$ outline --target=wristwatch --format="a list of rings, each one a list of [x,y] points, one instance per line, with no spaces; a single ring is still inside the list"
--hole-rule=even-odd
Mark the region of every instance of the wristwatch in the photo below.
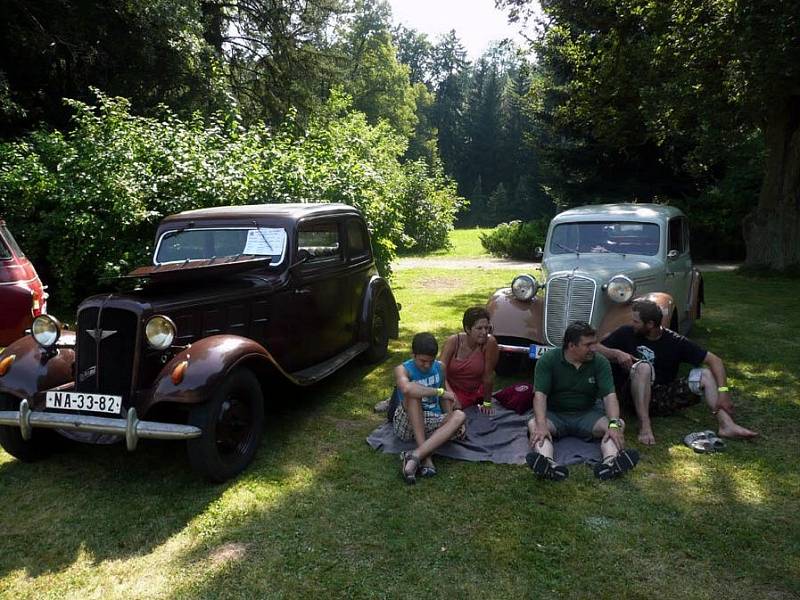
[[[619,418],[615,418],[613,419],[609,419],[609,423],[608,427],[611,429],[620,429],[622,426],[622,422]]]

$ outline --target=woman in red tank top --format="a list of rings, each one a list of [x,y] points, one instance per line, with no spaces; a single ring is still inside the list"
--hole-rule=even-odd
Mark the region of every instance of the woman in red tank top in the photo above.
[[[454,393],[461,409],[478,404],[482,410],[489,410],[494,379],[494,370],[498,360],[499,352],[497,341],[490,333],[489,313],[482,307],[471,307],[465,311],[463,321],[464,332],[449,337],[445,343],[441,358],[446,370],[446,387]]]

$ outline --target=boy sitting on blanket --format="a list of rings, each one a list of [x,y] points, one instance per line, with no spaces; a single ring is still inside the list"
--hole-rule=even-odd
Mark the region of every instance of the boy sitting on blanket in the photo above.
[[[437,361],[438,343],[431,333],[417,333],[412,340],[412,357],[396,367],[394,371],[400,403],[393,417],[394,434],[403,441],[416,441],[417,449],[401,453],[401,472],[405,481],[410,484],[416,483],[416,474],[426,478],[435,475],[436,471],[431,456],[436,449],[451,439],[464,437],[464,427],[465,415],[461,410],[453,408],[455,397],[452,392],[445,389],[445,369],[441,362]]]

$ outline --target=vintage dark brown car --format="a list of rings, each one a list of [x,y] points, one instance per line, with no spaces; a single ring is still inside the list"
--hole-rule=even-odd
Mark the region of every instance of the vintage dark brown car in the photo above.
[[[343,204],[275,204],[195,210],[166,217],[157,228],[152,266],[139,268],[128,275],[141,284],[130,292],[95,295],[79,304],[75,332],[65,330],[55,318],[44,314],[32,322],[31,334],[14,342],[0,354],[0,443],[7,452],[24,461],[47,456],[57,435],[98,444],[123,437],[132,451],[140,438],[186,440],[191,467],[211,481],[222,481],[239,473],[252,460],[262,435],[264,400],[279,377],[302,387],[319,381],[359,356],[375,363],[385,357],[389,338],[397,338],[399,311],[389,284],[376,271],[367,228],[359,211]]]

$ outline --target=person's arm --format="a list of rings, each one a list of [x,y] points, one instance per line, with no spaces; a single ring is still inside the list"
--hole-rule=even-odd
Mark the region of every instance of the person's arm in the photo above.
[[[627,370],[630,370],[632,366],[637,360],[636,358],[628,353],[621,350],[608,347],[599,342],[595,345],[595,350],[610,361],[618,364]]]
[[[727,388],[727,382],[726,371],[722,359],[711,352],[707,352],[704,361],[713,375],[718,387],[718,396],[717,409],[721,409],[731,415],[734,411],[734,407],[731,401],[729,390]]]
[[[546,411],[547,409],[547,397],[543,392],[535,391],[533,400],[534,420],[534,430],[530,441],[531,447],[535,448],[547,439],[552,439],[547,423]]]
[[[621,424],[620,415],[619,403],[615,392],[612,392],[603,397],[603,401],[606,415],[609,421],[609,425],[603,438],[601,443],[605,443],[608,440],[612,440],[619,450],[624,449],[624,432],[621,426],[615,427],[611,426],[615,423]]]
[[[450,362],[454,355],[457,347],[457,342],[458,334],[450,336],[446,341],[441,356],[441,361],[444,371],[448,367]],[[453,409],[460,409],[462,408],[449,383],[445,377],[445,381],[444,388],[453,395]]]
[[[484,396],[483,403],[491,402],[495,374],[495,370],[499,357],[499,347],[496,339],[490,334],[486,342],[485,359],[485,366],[482,380],[484,392]]]
[[[457,398],[447,384],[446,373],[446,368],[444,364],[441,364],[441,377],[443,382],[444,388],[442,388],[444,391],[440,399],[440,406],[445,414],[449,413],[457,409],[461,409],[461,407],[458,403]]]

